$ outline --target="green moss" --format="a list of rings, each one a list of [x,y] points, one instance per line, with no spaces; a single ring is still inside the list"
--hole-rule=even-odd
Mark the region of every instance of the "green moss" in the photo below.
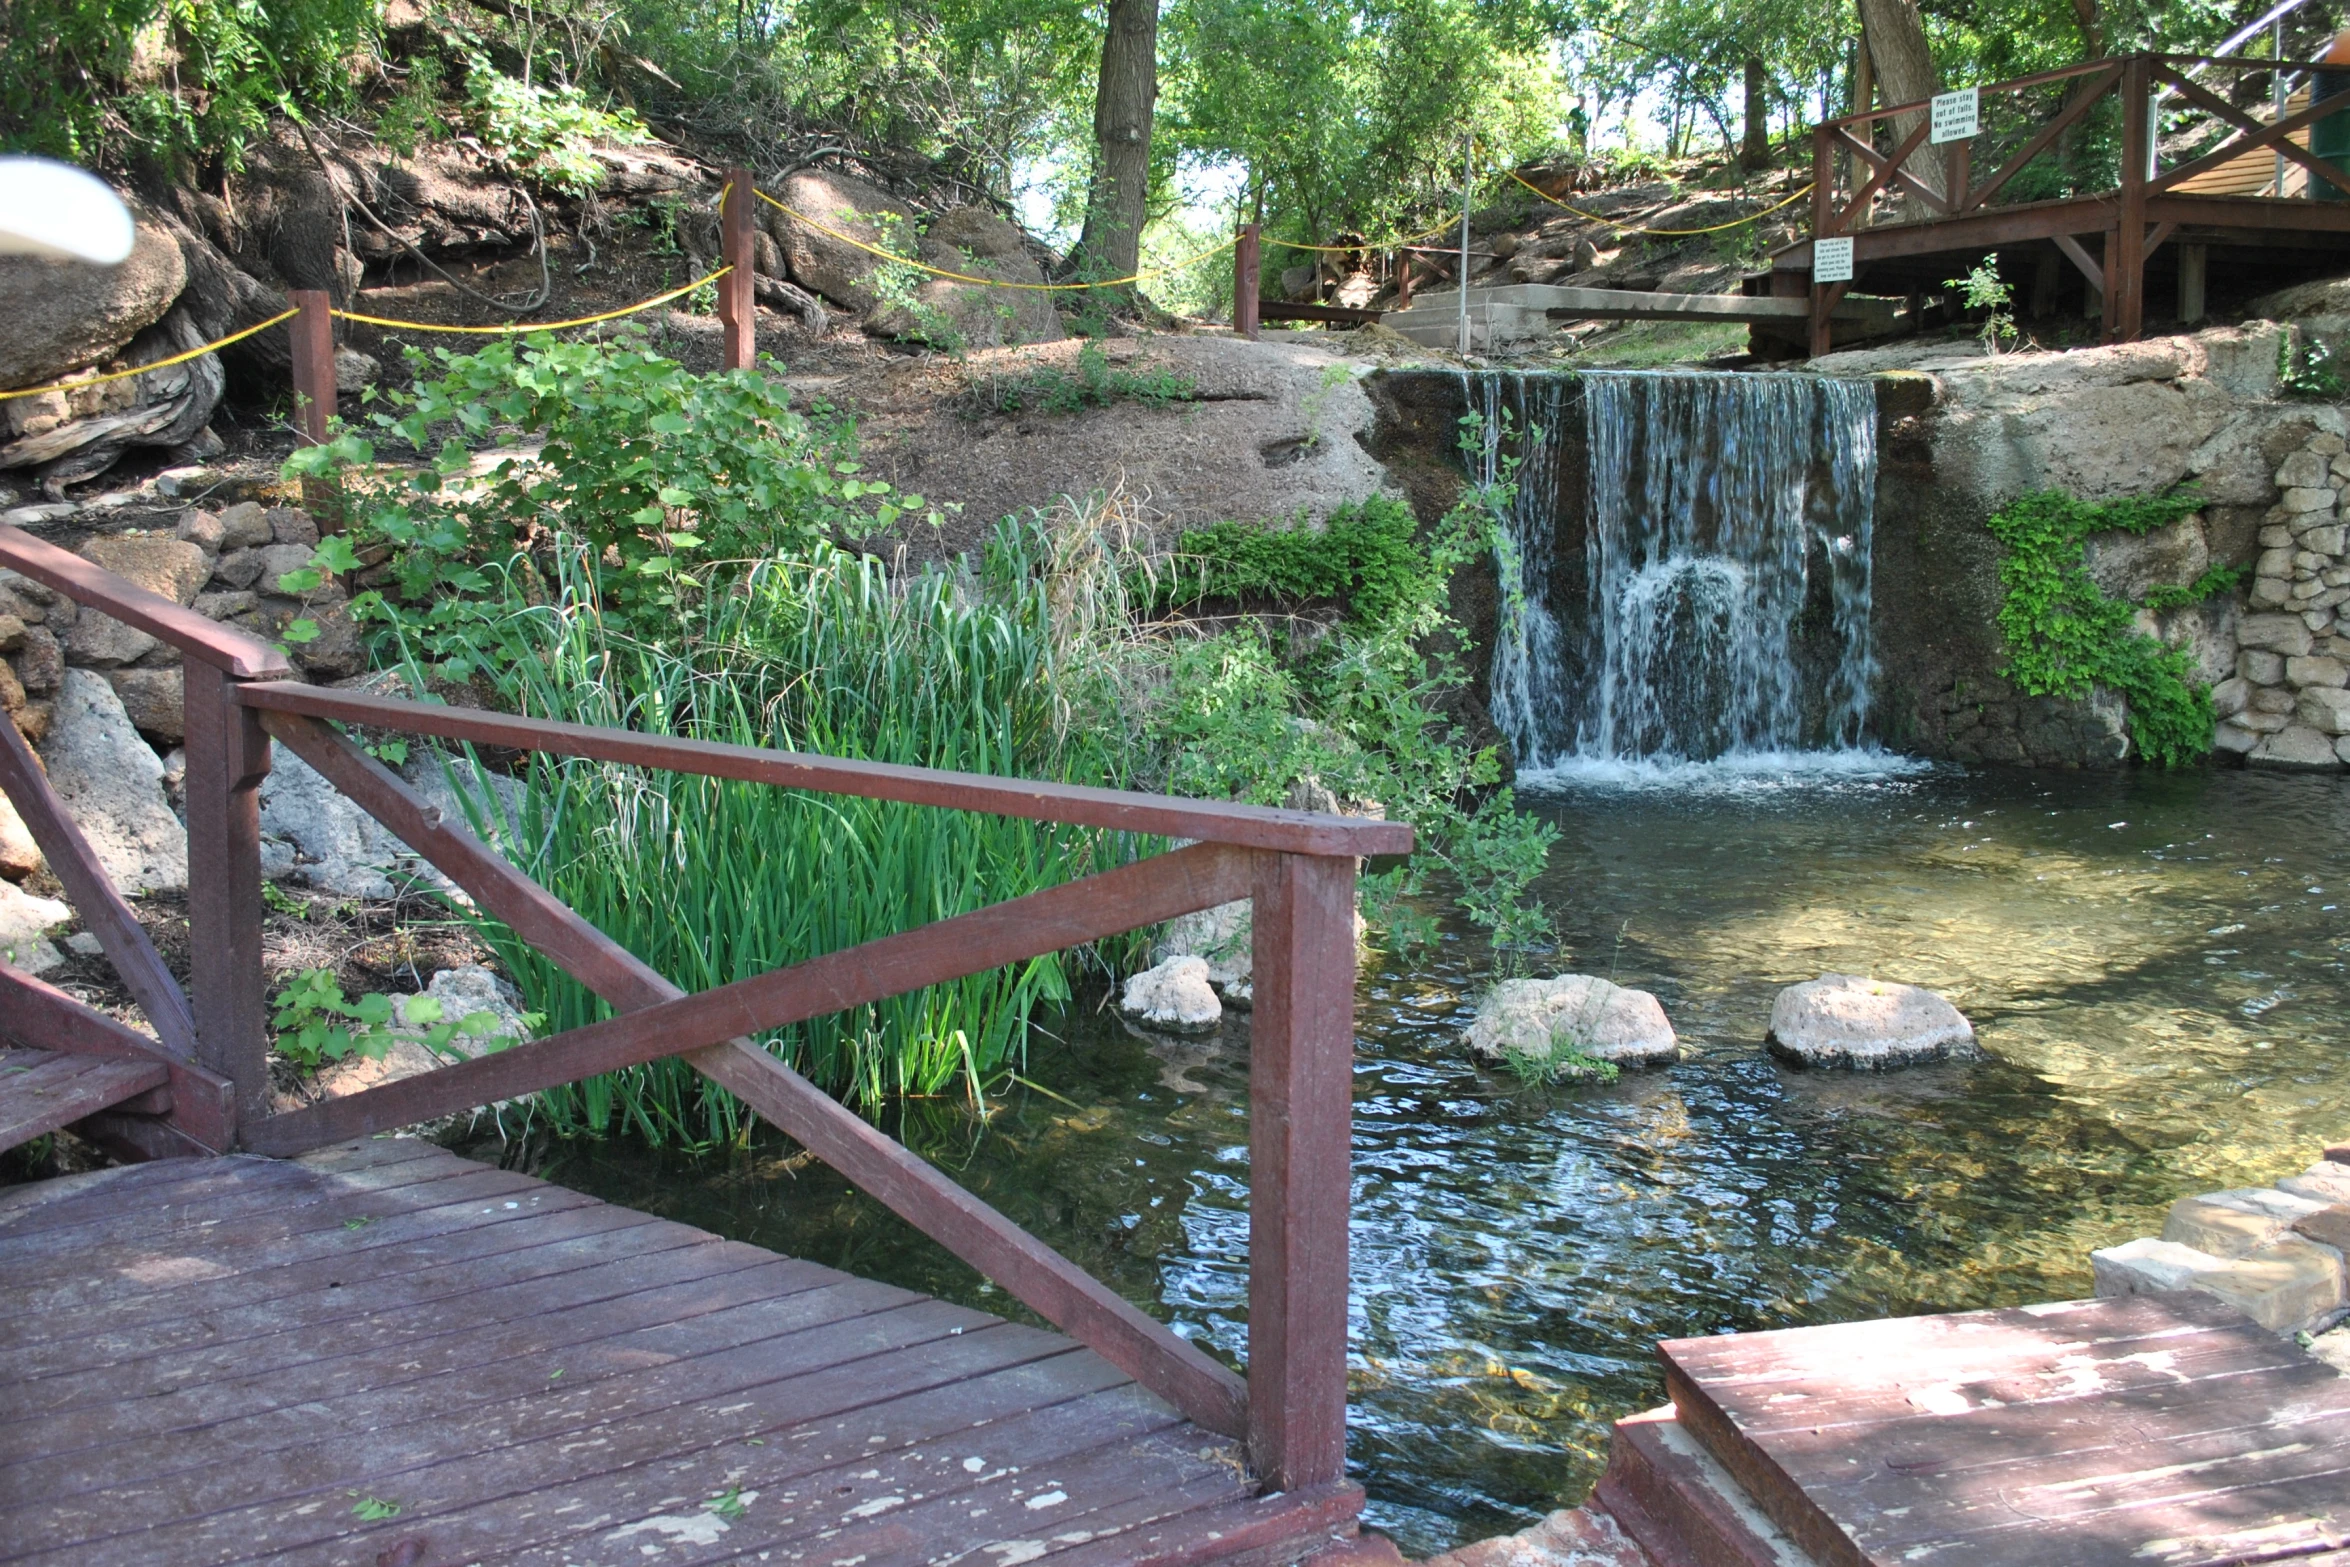
[[[2214,567],[2189,586],[2158,589],[2139,605],[2116,599],[2097,586],[2084,569],[2087,536],[2104,530],[2142,534],[2196,512],[2202,500],[2191,493],[2093,503],[2050,489],[2021,497],[1993,516],[1987,525],[2007,551],[2000,568],[2004,598],[1997,620],[2010,654],[2003,674],[2028,695],[2081,698],[2099,685],[2120,693],[2127,704],[2129,737],[2141,758],[2168,768],[2198,762],[2210,749],[2214,718],[2209,688],[2193,678],[2190,655],[2136,629],[2135,618],[2140,609],[2165,610],[2195,603],[2233,587],[2242,574],[2238,568]]]
[[[1286,529],[1228,521],[1181,534],[1172,571],[1161,576],[1145,595],[1157,609],[1215,599],[1339,600],[1353,621],[1380,625],[1439,585],[1442,575],[1429,550],[1417,540],[1417,520],[1402,502],[1377,496],[1336,510],[1319,530],[1308,527],[1303,513]]]

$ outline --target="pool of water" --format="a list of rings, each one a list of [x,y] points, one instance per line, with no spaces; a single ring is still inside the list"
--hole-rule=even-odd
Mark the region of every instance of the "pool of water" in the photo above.
[[[1658,994],[1689,1050],[1681,1065],[1596,1088],[1530,1088],[1467,1063],[1456,1039],[1492,966],[1472,931],[1372,962],[1362,977],[1356,1091],[1351,1460],[1380,1524],[1416,1555],[1511,1528],[1584,1497],[1603,1464],[1610,1419],[1663,1401],[1649,1346],[1664,1337],[2086,1295],[2090,1248],[2155,1231],[2174,1196],[2290,1174],[2350,1127],[2350,785],[2331,779],[2213,771],[2176,776],[1917,771],[1851,766],[1552,776],[1526,798],[1562,832],[1542,889],[1563,940],[1536,970],[1598,972]],[[1122,1291],[1234,1360],[1245,1349],[1246,1024],[1206,1042],[1149,1041],[1084,1008],[1035,1040],[1026,1075],[1058,1096],[1015,1088],[984,1121],[956,1105],[908,1106],[891,1127],[1014,1218]],[[780,1140],[724,1161],[684,1161],[617,1142],[558,1150],[546,1172],[559,1181],[764,1245],[999,1311],[1007,1298]],[[1764,1054],[1761,1035],[1777,988],[1828,971],[1867,973],[1942,990],[1975,1021],[1985,1059],[1876,1076],[1791,1071]]]

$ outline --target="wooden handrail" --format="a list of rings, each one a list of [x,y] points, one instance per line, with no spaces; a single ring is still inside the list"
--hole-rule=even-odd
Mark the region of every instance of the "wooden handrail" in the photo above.
[[[192,609],[139,587],[91,562],[7,524],[0,524],[0,565],[6,565],[90,608],[142,631],[187,655],[242,679],[279,678],[294,672],[285,654],[267,642],[214,621]]]
[[[1978,91],[1986,94],[2022,90],[2112,68],[2117,69],[2126,56],[2116,56],[1981,86]],[[1931,98],[1870,109],[1819,122],[1822,127],[1843,127],[1871,124],[1879,120],[1901,115],[1930,113]]]
[[[1239,1379],[846,1109],[781,1062],[739,1036],[689,1057],[694,1065],[879,1200],[1205,1426],[1235,1437],[1245,1435],[1245,1391]],[[685,993],[415,793],[407,784],[319,720],[271,712],[262,720],[270,732],[556,964],[628,1017],[684,998]],[[258,1151],[297,1151],[344,1134],[304,1124],[305,1110],[265,1121],[248,1139]],[[450,1068],[329,1103],[346,1106],[402,1088],[445,1089],[459,1068]],[[1165,858],[1247,856],[1202,845]],[[1238,874],[1226,885],[1200,888],[1198,897],[1246,890]],[[397,1125],[419,1113],[403,1107],[389,1112]],[[521,1049],[558,1045],[561,1035]],[[426,1111],[437,1115],[481,1100]]]
[[[286,682],[241,685],[237,700],[251,709],[319,717],[447,739],[823,792],[1309,855],[1361,857],[1409,853],[1414,829],[1401,823],[863,761],[671,737],[436,705]]]
[[[2330,115],[2350,109],[2350,90],[2313,104],[2269,126],[2256,121],[2177,72],[2163,72],[2166,79],[2181,95],[2242,132],[2239,138],[2150,181],[2149,190],[2160,193],[2209,170],[2265,148],[2300,164],[2305,170],[2350,193],[2350,178],[2330,163],[2289,140],[2292,134]]]

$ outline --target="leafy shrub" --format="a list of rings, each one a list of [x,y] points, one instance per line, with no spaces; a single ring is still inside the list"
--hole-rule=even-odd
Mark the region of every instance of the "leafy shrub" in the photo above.
[[[2315,400],[2335,401],[2350,395],[2350,389],[2335,366],[2335,353],[2323,339],[2313,336],[2304,341],[2297,330],[2288,328],[2280,340],[2278,374],[2281,387],[2290,396]]]
[[[273,1029],[277,1031],[277,1051],[309,1069],[355,1054],[380,1060],[405,1033],[436,1054],[455,1054],[454,1042],[460,1035],[475,1040],[484,1051],[498,1051],[517,1042],[497,1033],[500,1020],[494,1012],[480,1011],[450,1020],[440,999],[424,994],[396,998],[376,992],[349,999],[329,969],[316,968],[300,972],[274,999]],[[526,1014],[526,1020],[535,1026],[538,1017]]]
[[[2115,599],[2098,587],[2085,570],[2085,541],[2091,533],[2110,530],[2142,534],[2198,511],[2202,501],[2191,493],[2094,503],[2050,489],[2023,496],[1990,518],[1989,528],[2007,551],[1999,569],[2004,595],[1997,621],[2010,653],[2004,675],[2029,695],[2079,699],[2099,685],[2121,694],[2127,703],[2130,738],[2141,758],[2167,768],[2194,763],[2210,750],[2215,716],[2208,687],[2192,679],[2192,656],[2135,628],[2138,610],[2182,607],[2231,588],[2241,575],[2233,568],[2215,567],[2190,587],[2160,589],[2141,606]]]
[[[698,376],[633,340],[564,342],[538,335],[468,353],[410,351],[416,386],[378,398],[368,420],[378,434],[432,455],[430,464],[387,488],[355,485],[352,553],[325,563],[346,571],[370,545],[392,550],[391,589],[358,595],[352,609],[362,620],[396,624],[409,646],[459,680],[479,672],[483,616],[501,614],[506,595],[531,596],[524,551],[559,529],[583,542],[593,573],[595,602],[649,637],[669,627],[708,563],[796,553],[836,530],[859,537],[890,524],[921,498],[892,499],[888,483],[861,476],[851,427],[794,410],[780,384],[753,370]],[[374,461],[374,443],[347,432],[288,460],[289,474],[347,474]],[[501,438],[516,444],[473,477],[476,451]]]
[[[1229,521],[1183,532],[1178,541],[1172,569],[1148,587],[1153,608],[1210,599],[1340,600],[1353,618],[1368,625],[1386,622],[1424,599],[1442,584],[1442,568],[1417,540],[1418,522],[1405,504],[1387,497],[1376,496],[1335,510],[1319,530],[1309,526],[1303,513],[1285,530]]]
[[[10,151],[40,153],[84,164],[150,163],[169,175],[214,163],[230,171],[242,166],[245,150],[266,133],[271,116],[345,107],[354,99],[354,64],[372,54],[380,34],[382,8],[373,0],[238,0],[12,0],[0,17],[0,144]]]
[[[605,170],[592,154],[598,144],[634,145],[652,140],[650,130],[632,108],[608,109],[597,105],[577,85],[550,86],[516,79],[498,72],[483,55],[471,56],[466,84],[470,114],[485,146],[506,167],[569,195],[585,195],[601,185]]]
[[[1089,337],[1080,347],[1071,370],[1048,364],[1021,373],[974,376],[969,387],[968,407],[977,414],[1030,412],[1072,414],[1126,400],[1157,408],[1196,397],[1196,382],[1172,367],[1143,365],[1139,357],[1129,366],[1112,366],[1099,342]]]

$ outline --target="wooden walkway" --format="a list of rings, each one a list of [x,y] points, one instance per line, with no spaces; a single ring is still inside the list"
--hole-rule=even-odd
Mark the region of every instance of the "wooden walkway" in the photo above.
[[[1192,1426],[1105,1361],[1065,1338],[643,1215],[404,1139],[377,1139],[283,1161],[243,1157],[163,1161],[26,1186],[0,1196],[0,1560],[31,1564],[548,1564],[772,1562],[834,1567],[967,1561],[980,1567],[1299,1558],[1351,1528],[1359,1492],[1259,1497],[1235,1442]]]
[[[2251,1562],[2350,1567],[2350,1380],[2208,1296],[2184,1292],[1665,1342],[1659,1349],[1673,1406],[1621,1423],[1598,1500],[1661,1567],[2220,1567]]]

